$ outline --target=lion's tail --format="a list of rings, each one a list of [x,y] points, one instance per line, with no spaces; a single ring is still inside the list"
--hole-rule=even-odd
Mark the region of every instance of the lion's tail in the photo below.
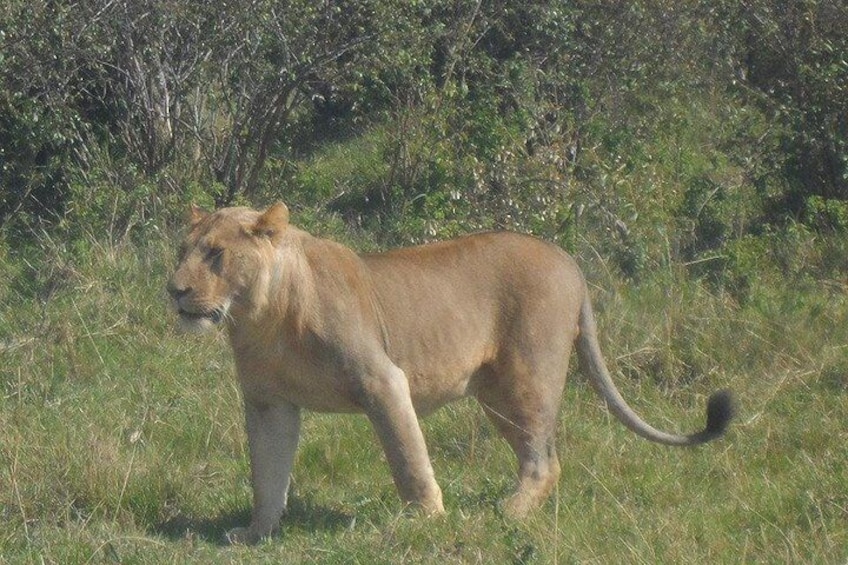
[[[701,431],[688,435],[671,434],[658,430],[647,423],[631,408],[620,394],[611,377],[603,359],[597,337],[596,324],[590,301],[586,295],[581,308],[577,349],[581,369],[587,374],[594,388],[605,401],[612,412],[625,426],[643,438],[662,444],[673,446],[692,446],[701,444],[717,438],[724,434],[734,413],[732,394],[727,390],[721,390],[712,394],[707,405],[706,427]]]

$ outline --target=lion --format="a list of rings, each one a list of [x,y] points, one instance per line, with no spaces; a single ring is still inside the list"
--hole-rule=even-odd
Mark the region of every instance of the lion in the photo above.
[[[693,446],[715,439],[725,433],[733,414],[731,393],[721,390],[709,397],[705,429],[687,436],[664,433],[647,424],[628,406],[613,382],[601,354],[587,284],[574,259],[557,246],[523,234],[491,231],[382,253],[359,254],[338,243],[312,236],[290,224],[288,208],[280,202],[262,211],[241,207],[224,208],[211,213],[192,206],[189,224],[168,289],[182,328],[193,332],[225,326],[233,352],[244,405],[252,477],[253,505],[250,525],[227,532],[231,543],[255,543],[274,532],[286,508],[302,410],[366,414],[383,448],[400,498],[429,516],[445,511],[418,419],[451,401],[473,395],[518,459],[517,487],[504,504],[505,514],[520,519],[547,499],[561,474],[554,437],[572,349],[575,345],[580,367],[614,415],[633,432],[651,441],[673,446]]]

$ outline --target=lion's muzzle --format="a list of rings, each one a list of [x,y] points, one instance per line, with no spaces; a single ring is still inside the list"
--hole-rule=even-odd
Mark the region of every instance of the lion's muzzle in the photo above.
[[[168,285],[167,289],[172,299],[172,304],[179,317],[180,327],[186,331],[201,332],[219,324],[223,321],[229,308],[229,303],[211,307],[198,301],[191,288],[182,288],[176,285],[171,281]]]

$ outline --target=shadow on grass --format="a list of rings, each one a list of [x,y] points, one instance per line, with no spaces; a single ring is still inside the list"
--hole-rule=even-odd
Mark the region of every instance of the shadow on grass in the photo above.
[[[186,516],[181,514],[152,526],[152,532],[174,540],[179,540],[192,537],[221,546],[228,545],[225,533],[233,528],[247,525],[250,520],[249,508],[225,513],[211,518],[198,518]],[[333,509],[316,505],[308,500],[294,498],[289,501],[288,511],[281,520],[280,529],[274,536],[284,536],[287,531],[338,531],[348,528],[355,516]]]

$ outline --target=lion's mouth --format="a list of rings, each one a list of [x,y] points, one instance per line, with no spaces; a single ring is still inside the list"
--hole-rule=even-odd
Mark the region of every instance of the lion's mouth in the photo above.
[[[180,317],[189,322],[198,322],[204,320],[208,320],[215,324],[219,324],[224,318],[224,313],[223,309],[218,308],[205,312],[192,312],[181,308],[178,313]]]

